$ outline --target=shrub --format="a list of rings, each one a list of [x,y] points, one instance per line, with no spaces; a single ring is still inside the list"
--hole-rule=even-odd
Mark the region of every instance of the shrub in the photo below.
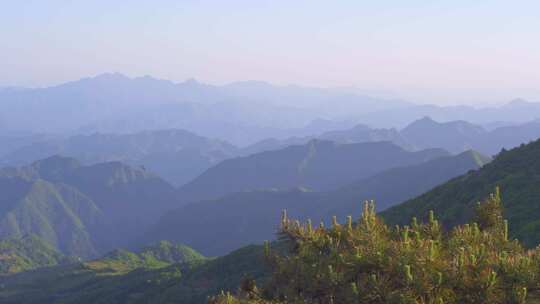
[[[502,217],[502,205],[498,190],[477,207],[475,222],[444,231],[431,211],[427,222],[421,224],[414,217],[408,226],[388,227],[376,216],[373,203],[366,203],[361,217],[355,224],[349,216],[344,224],[339,224],[335,218],[331,227],[313,227],[310,221],[304,224],[288,219],[284,212],[279,240],[288,244],[289,254],[275,253],[271,248],[267,248],[267,256],[273,270],[271,280],[261,289],[249,280],[243,283],[235,296],[225,293],[208,299],[211,304],[256,303],[357,303],[466,304],[487,303],[524,304],[539,289],[540,259],[539,251],[525,249],[518,241],[508,239],[507,224]]]

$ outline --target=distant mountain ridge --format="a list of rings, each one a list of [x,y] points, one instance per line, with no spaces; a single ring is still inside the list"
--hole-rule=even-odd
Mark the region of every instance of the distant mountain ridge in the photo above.
[[[362,124],[357,124],[352,127],[345,129],[329,131],[304,137],[292,137],[281,139],[270,138],[257,142],[242,149],[241,153],[245,155],[254,154],[260,152],[275,150],[287,147],[287,146],[304,144],[315,139],[326,140],[344,144],[388,141],[407,149],[412,150],[413,148],[401,134],[395,129],[374,129]]]
[[[350,144],[341,144],[329,141],[319,140],[312,140],[306,144],[289,146],[280,150],[264,152],[243,157],[226,160],[211,168],[190,182],[179,189],[178,196],[183,201],[193,201],[216,198],[228,193],[251,190],[276,188],[283,189],[294,187],[305,187],[316,191],[327,190],[339,187],[361,178],[369,176],[393,167],[415,164],[446,155],[449,153],[441,149],[432,149],[415,152],[409,152],[389,142],[381,142]]]
[[[526,123],[499,127],[489,131],[477,125],[464,121],[454,121],[439,123],[428,117],[425,117],[410,124],[399,132],[411,146],[418,148],[423,148],[438,147],[443,148],[454,153],[459,153],[465,150],[473,149],[486,154],[494,155],[498,153],[503,149],[510,149],[540,138],[540,121],[534,120]]]
[[[265,137],[288,134],[284,130],[299,129],[318,118],[334,119],[341,110],[334,106],[340,103],[352,105],[365,112],[375,109],[384,109],[403,105],[403,102],[384,102],[363,96],[324,89],[281,87],[265,84],[267,95],[252,93],[252,84],[221,86],[206,85],[192,80],[180,83],[157,79],[148,76],[132,78],[119,74],[108,73],[47,88],[12,90],[0,90],[0,113],[10,113],[10,115],[0,115],[0,120],[7,128],[55,133],[91,133],[95,132],[108,133],[112,132],[131,133],[151,129],[166,129],[177,128],[191,130],[208,137],[221,138],[237,144],[246,144]],[[302,102],[307,102],[313,106],[302,108]]]
[[[443,147],[451,152],[458,153],[473,148],[475,139],[486,133],[482,127],[474,125],[465,121],[454,121],[442,123],[438,123],[428,117],[412,122],[399,133],[412,144],[419,148],[428,147]]]
[[[416,151],[431,148],[441,148],[456,154],[472,149],[488,155],[495,155],[503,149],[510,149],[520,145],[540,138],[540,120],[534,120],[520,124],[513,124],[497,123],[497,127],[487,130],[481,126],[464,121],[437,122],[429,117],[424,117],[410,123],[404,128],[400,130],[371,128],[365,125],[360,124],[347,129],[324,132],[319,134],[305,137],[291,137],[284,139],[269,138],[258,142],[242,149],[240,153],[247,155],[260,152],[278,150],[288,146],[304,144],[313,139],[324,139],[344,143],[358,143],[384,141],[389,141],[409,151]]]
[[[147,131],[130,134],[106,134],[78,135],[65,138],[57,136],[43,135],[32,135],[0,137],[0,165],[21,165],[57,154],[76,158],[87,164],[109,161],[121,161],[133,166],[143,167],[159,175],[176,186],[186,184],[222,161],[269,151],[275,151],[296,145],[304,145],[313,140],[328,140],[343,144],[365,143],[387,141],[397,145],[409,151],[417,151],[430,148],[441,148],[456,154],[472,149],[488,155],[495,155],[503,149],[509,149],[524,143],[540,138],[540,119],[523,124],[505,125],[489,130],[484,129],[480,126],[463,121],[438,122],[428,117],[410,123],[405,129],[376,129],[360,124],[340,130],[328,131],[309,136],[291,137],[284,139],[269,138],[246,147],[240,148],[221,140],[207,138],[187,131],[178,129]],[[317,130],[334,127],[346,127],[348,122],[339,123],[317,119],[310,128]]]
[[[207,137],[224,139],[236,145],[244,146],[271,137],[283,139],[292,136],[303,137],[332,130],[309,129],[310,122],[319,119],[335,121],[355,121],[378,128],[400,128],[413,121],[428,115],[438,121],[463,120],[478,124],[505,121],[520,123],[540,118],[540,104],[521,100],[515,100],[505,105],[497,107],[475,108],[467,106],[456,106],[446,107],[430,105],[416,105],[402,100],[374,98],[355,93],[350,90],[326,89],[295,86],[279,86],[261,82],[242,82],[221,86],[208,85],[193,80],[177,83],[148,76],[131,78],[120,74],[108,73],[46,88],[7,90],[0,90],[0,123],[5,129],[64,134],[119,133],[133,133],[145,130],[170,129],[185,129]]]
[[[465,121],[477,124],[482,124],[491,123],[497,121],[501,122],[522,123],[528,122],[540,118],[540,102],[533,102],[520,99],[516,99],[500,106],[482,107],[474,107],[465,105],[447,106],[429,105],[431,104],[413,106],[405,108],[384,110],[367,114],[361,114],[356,117],[357,120],[374,127],[390,127],[403,128],[412,121],[421,119],[427,116],[437,121]]]
[[[39,159],[47,158],[53,155],[61,155],[75,158],[86,164],[93,164],[102,162],[119,161],[135,166],[143,166],[171,182],[177,185],[184,184],[222,160],[238,155],[238,148],[224,141],[206,138],[184,130],[165,130],[147,131],[131,134],[105,134],[79,135],[66,138],[34,141],[3,156],[0,153],[0,163],[12,165],[23,165]]]

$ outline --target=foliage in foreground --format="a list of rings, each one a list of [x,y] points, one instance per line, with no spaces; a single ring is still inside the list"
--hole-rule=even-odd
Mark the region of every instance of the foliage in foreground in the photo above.
[[[244,247],[224,256],[216,258],[205,258],[185,246],[171,244],[167,242],[161,242],[136,252],[117,250],[102,258],[88,262],[50,267],[0,277],[0,303],[5,304],[169,304],[175,303],[190,304],[205,303],[208,296],[216,294],[221,290],[235,290],[245,275],[255,279],[262,285],[269,276],[269,267],[265,262],[264,247],[253,245]],[[273,247],[274,251],[279,249]]]
[[[252,280],[247,279],[241,284],[236,297],[225,293],[209,299],[210,304],[259,303],[377,303],[429,304],[458,303],[535,303],[533,299],[539,290],[540,256],[537,250],[528,250],[521,246],[518,241],[508,239],[508,223],[502,219],[502,207],[499,190],[477,206],[475,221],[444,233],[431,211],[428,222],[420,223],[413,217],[411,225],[388,227],[375,215],[373,203],[366,204],[362,216],[356,225],[349,216],[345,224],[340,224],[334,219],[332,227],[325,229],[322,225],[314,229],[310,222],[304,224],[289,220],[284,213],[282,221],[282,240],[289,243],[291,252],[287,255],[278,255],[267,249],[268,257],[273,269],[272,278],[264,288],[258,289]]]

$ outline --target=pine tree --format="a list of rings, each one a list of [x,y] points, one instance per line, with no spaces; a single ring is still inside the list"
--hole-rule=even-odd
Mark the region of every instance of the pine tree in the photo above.
[[[365,204],[363,213],[355,224],[349,216],[343,226],[334,217],[332,227],[326,229],[322,226],[316,229],[311,228],[311,222],[302,225],[283,216],[281,238],[291,246],[288,254],[278,254],[267,247],[267,255],[273,269],[272,279],[259,290],[252,281],[242,284],[237,297],[225,294],[211,298],[210,303],[222,304],[229,303],[345,303],[478,304],[482,303],[507,304],[523,304],[533,298],[540,287],[540,255],[537,250],[526,250],[517,241],[508,239],[508,224],[502,217],[502,205],[498,188],[494,193],[477,206],[474,221],[447,232],[443,231],[434,213],[430,211],[427,223],[420,223],[415,217],[409,226],[389,228],[376,216],[373,202]]]

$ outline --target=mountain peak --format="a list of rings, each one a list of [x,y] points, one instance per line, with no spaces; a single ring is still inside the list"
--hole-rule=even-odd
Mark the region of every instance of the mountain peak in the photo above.
[[[425,116],[412,122],[406,126],[403,130],[404,131],[415,128],[424,129],[430,127],[428,126],[440,125],[440,123],[434,120],[430,117],[429,116]]]
[[[438,122],[437,122],[430,117],[429,116],[425,116],[413,122],[414,123],[425,123],[438,124]]]

